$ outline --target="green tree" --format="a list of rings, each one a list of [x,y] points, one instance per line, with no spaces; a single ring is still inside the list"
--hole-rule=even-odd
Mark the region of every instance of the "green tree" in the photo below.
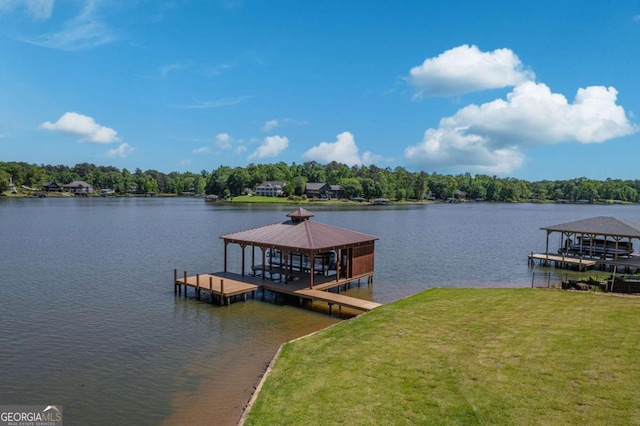
[[[221,196],[224,194],[225,189],[227,189],[227,182],[232,171],[231,167],[225,166],[221,166],[212,172],[206,185],[205,193],[210,194],[215,194]]]
[[[226,184],[227,187],[231,196],[238,196],[242,194],[249,180],[249,176],[246,170],[240,167],[236,167],[229,175]]]
[[[327,181],[326,179],[325,168],[321,166],[321,165],[314,161],[312,161],[303,163],[302,167],[302,171],[303,175],[307,178],[307,182],[318,183],[322,183]]]
[[[0,170],[0,194],[10,189],[10,174],[5,171],[1,169]]]
[[[346,198],[350,198],[363,197],[364,193],[362,184],[360,178],[351,177],[349,178],[344,178],[338,183],[343,187]]]
[[[306,177],[302,176],[297,176],[292,178],[292,180],[285,186],[283,190],[284,190],[286,195],[292,195],[301,196],[305,194],[307,181]]]

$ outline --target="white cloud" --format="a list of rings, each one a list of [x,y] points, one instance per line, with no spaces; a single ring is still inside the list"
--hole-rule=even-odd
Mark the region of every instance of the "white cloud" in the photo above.
[[[304,159],[321,163],[328,163],[334,161],[348,165],[371,164],[381,160],[383,158],[367,151],[360,157],[358,148],[355,142],[353,134],[347,131],[339,134],[335,142],[323,142],[305,152],[302,156]]]
[[[494,149],[480,136],[472,134],[465,134],[463,129],[456,129],[441,128],[427,130],[421,143],[415,146],[409,147],[405,150],[405,156],[410,164],[425,169],[432,168],[450,167],[467,171],[471,170],[483,173],[498,174],[506,174],[521,166],[524,160],[524,155],[513,147],[498,149]]]
[[[206,146],[199,148],[193,150],[192,153],[197,154],[208,153],[216,151],[231,151],[237,154],[241,154],[247,150],[243,144],[245,140],[241,139],[236,139],[227,133],[218,133],[214,139],[213,146]]]
[[[573,103],[569,103],[563,95],[554,93],[543,83],[526,82],[517,86],[507,95],[506,100],[500,99],[480,105],[470,105],[459,110],[455,115],[441,119],[438,129],[429,129],[425,132],[422,143],[405,149],[405,156],[409,163],[421,167],[453,167],[500,174],[506,174],[521,166],[525,158],[522,151],[536,146],[566,142],[596,143],[631,134],[637,131],[639,127],[629,122],[623,107],[616,105],[617,91],[612,87],[593,86],[578,90]]]
[[[365,151],[362,156],[361,163],[362,165],[366,165],[379,164],[382,162],[389,161],[389,159],[385,159],[385,158],[379,155],[373,154],[373,153],[369,151]]]
[[[74,51],[93,48],[116,41],[119,37],[115,31],[98,16],[98,11],[100,2],[94,0],[82,3],[84,8],[78,15],[64,23],[60,31],[41,35],[35,38],[25,38],[23,41],[44,47],[61,50]]]
[[[274,157],[278,155],[287,148],[289,142],[287,137],[275,136],[267,136],[261,144],[246,160],[250,161],[267,158]]]
[[[278,127],[279,123],[279,121],[275,119],[274,119],[266,122],[262,128],[263,131],[267,132],[272,130],[277,127]]]
[[[108,150],[106,154],[107,157],[117,157],[122,158],[126,157],[132,153],[135,149],[128,144],[127,143],[123,143],[116,148]]]
[[[414,86],[416,98],[431,96],[453,96],[476,91],[514,86],[523,82],[536,79],[534,73],[525,69],[516,54],[509,49],[497,49],[491,52],[481,52],[477,46],[462,45],[448,50],[436,57],[426,59],[422,64],[411,69],[408,80]]]
[[[162,78],[167,78],[168,74],[174,71],[184,70],[190,66],[190,64],[184,63],[172,63],[163,66],[159,68],[159,73]]]
[[[40,129],[51,130],[62,133],[75,135],[80,137],[80,142],[97,143],[112,143],[121,141],[115,130],[98,124],[92,117],[87,116],[73,112],[66,112],[54,123],[48,121],[43,123],[39,127]]]
[[[280,120],[276,119],[266,121],[262,128],[262,131],[267,132],[271,131],[277,127],[281,127],[287,125],[306,125],[308,121],[301,121],[288,118],[285,118]]]
[[[640,22],[640,14],[639,14],[635,16],[634,17],[634,21],[639,22]]]
[[[46,20],[50,18],[52,14],[54,4],[54,0],[0,0],[0,12],[8,13],[13,11],[16,6],[26,6],[28,14],[32,17],[33,20]]]
[[[210,147],[203,147],[195,149],[194,150],[193,148],[192,153],[196,154],[209,153],[212,151]]]
[[[52,14],[54,4],[54,0],[27,0],[27,4],[28,10],[31,16],[36,20],[46,20],[50,18]]]
[[[232,148],[232,144],[233,140],[229,134],[225,133],[220,133],[218,134],[217,134],[215,140],[216,138],[215,146],[223,150],[227,150]]]

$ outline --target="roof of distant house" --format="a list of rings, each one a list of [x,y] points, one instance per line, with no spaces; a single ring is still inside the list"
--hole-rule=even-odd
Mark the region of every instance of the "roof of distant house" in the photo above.
[[[287,184],[285,182],[277,181],[264,181],[263,183],[258,186],[258,188],[264,187],[262,188],[271,187],[283,187]]]
[[[326,184],[327,183],[312,182],[308,182],[306,185],[306,189],[309,190],[313,191],[317,191],[323,188]]]
[[[93,186],[84,181],[73,181],[63,186],[65,187],[72,188],[79,187],[83,187],[87,188]]]

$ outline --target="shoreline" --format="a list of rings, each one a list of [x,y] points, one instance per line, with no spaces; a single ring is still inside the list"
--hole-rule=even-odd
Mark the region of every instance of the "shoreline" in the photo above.
[[[591,203],[571,202],[560,202],[552,200],[533,200],[508,202],[502,201],[480,201],[463,199],[453,202],[446,200],[429,200],[391,201],[387,204],[376,204],[369,202],[360,202],[348,200],[296,200],[278,199],[271,201],[259,200],[223,201],[207,202],[207,204],[225,206],[235,205],[270,206],[294,206],[299,205],[329,207],[370,207],[381,208],[397,206],[415,206],[449,204],[559,204],[593,206],[601,205],[605,206],[614,205],[636,205],[640,202],[609,200]],[[200,196],[187,196],[159,193],[152,196],[141,194],[135,194],[116,195],[105,197],[98,195],[80,196],[64,193],[53,193],[42,196],[30,194],[15,194],[1,193],[0,199],[39,199],[43,198],[72,199],[80,198],[84,199],[93,198],[122,199],[159,198],[200,199],[205,200]]]

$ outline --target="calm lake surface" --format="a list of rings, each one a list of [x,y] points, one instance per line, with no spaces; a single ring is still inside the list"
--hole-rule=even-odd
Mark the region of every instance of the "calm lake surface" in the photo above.
[[[200,199],[124,198],[48,199],[0,199],[0,404],[62,404],[67,424],[235,424],[267,364],[281,343],[326,327],[340,320],[320,312],[250,300],[219,308],[194,299],[173,297],[173,268],[199,274],[223,269],[223,244],[218,235],[283,221],[293,206],[213,206]],[[316,215],[312,220],[377,236],[374,286],[350,289],[349,294],[386,304],[432,287],[522,287],[531,285],[531,272],[526,263],[530,251],[544,251],[546,235],[539,227],[597,216],[612,216],[640,223],[640,205],[468,204],[347,208],[306,207]],[[232,271],[239,271],[240,249],[235,245],[228,246]],[[558,243],[554,237],[550,242],[553,249]]]

